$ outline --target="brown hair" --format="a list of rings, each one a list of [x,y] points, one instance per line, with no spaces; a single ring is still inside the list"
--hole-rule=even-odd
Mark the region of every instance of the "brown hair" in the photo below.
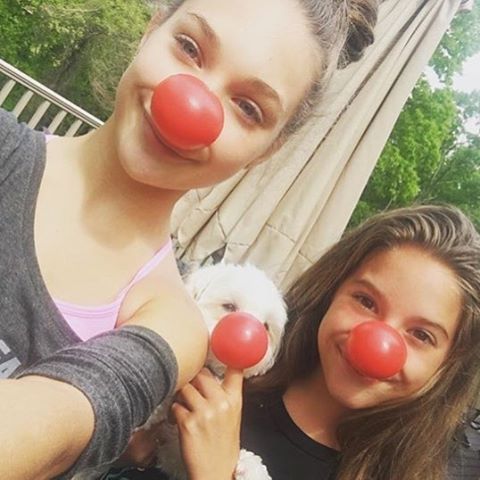
[[[292,285],[286,295],[289,312],[287,331],[275,365],[271,371],[251,385],[252,390],[279,389],[284,391],[293,380],[306,376],[318,366],[317,333],[319,325],[340,285],[372,254],[407,244],[420,248],[445,265],[455,274],[463,297],[463,307],[458,329],[447,359],[429,383],[413,396],[392,404],[357,411],[339,426],[338,437],[342,451],[342,460],[338,480],[443,480],[451,442],[464,414],[478,396],[480,384],[480,236],[468,218],[455,208],[446,206],[420,206],[392,211],[375,216],[356,229],[348,233],[328,251]]]

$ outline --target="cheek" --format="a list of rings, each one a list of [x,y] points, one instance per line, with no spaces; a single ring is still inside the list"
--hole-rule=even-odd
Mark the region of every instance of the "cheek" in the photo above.
[[[258,151],[258,141],[256,141],[255,135],[250,135],[240,127],[230,118],[226,118],[223,130],[218,138],[212,147],[212,154],[217,161],[216,166],[221,174],[225,174],[232,175],[243,168],[248,166],[256,158]]]
[[[417,391],[426,385],[438,371],[447,355],[442,352],[428,351],[417,351],[409,348],[407,355],[407,361],[404,368],[404,373],[406,381],[412,391]]]
[[[250,125],[241,118],[241,114],[235,110],[236,107],[227,99],[223,104],[225,118],[224,127],[217,142],[225,155],[232,155],[232,153],[246,165],[253,163],[269,151],[277,138],[279,133],[277,129],[265,128],[255,125]]]
[[[317,345],[318,351],[320,358],[329,354],[328,344],[331,343],[334,337],[334,333],[331,328],[331,324],[334,319],[328,315],[328,312],[322,319],[318,328],[317,333]]]

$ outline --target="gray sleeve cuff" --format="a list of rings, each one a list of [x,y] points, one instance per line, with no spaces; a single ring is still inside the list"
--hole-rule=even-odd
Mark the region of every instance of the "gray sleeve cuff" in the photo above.
[[[63,349],[48,357],[22,372],[20,376],[33,375],[40,375],[71,384],[83,392],[91,402],[95,416],[95,428],[89,444],[73,467],[59,478],[64,479],[70,478],[74,473],[86,468],[108,463],[116,459],[125,449],[133,429],[144,423],[155,407],[172,392],[176,384],[178,371],[175,357],[169,345],[158,335],[150,329],[136,326],[128,326],[123,328],[100,335],[82,343]]]

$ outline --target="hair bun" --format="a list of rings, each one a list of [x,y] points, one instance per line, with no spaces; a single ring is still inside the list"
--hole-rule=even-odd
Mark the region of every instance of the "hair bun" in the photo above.
[[[339,68],[344,68],[350,63],[358,61],[363,55],[366,48],[374,42],[374,28],[377,22],[377,16],[379,0],[347,0],[346,5],[346,11],[347,31],[346,40],[341,52],[338,64]]]

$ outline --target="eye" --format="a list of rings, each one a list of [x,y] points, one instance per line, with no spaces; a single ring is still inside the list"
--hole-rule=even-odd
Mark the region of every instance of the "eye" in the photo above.
[[[261,109],[253,102],[249,100],[241,98],[235,98],[234,101],[239,109],[241,113],[249,122],[257,124],[261,124],[263,121],[263,115]]]
[[[201,66],[201,53],[199,48],[196,42],[189,37],[182,34],[174,37],[183,53],[187,55],[191,59],[199,66]]]
[[[426,344],[435,345],[436,343],[434,338],[428,331],[421,329],[417,328],[411,330],[411,334],[419,341],[424,344]]]
[[[374,300],[369,296],[365,294],[359,293],[357,293],[353,295],[353,297],[361,306],[368,310],[372,311],[376,310],[376,304]]]
[[[233,303],[224,303],[226,304],[222,304],[222,308],[227,311],[230,312],[234,312],[238,310],[237,306]]]

